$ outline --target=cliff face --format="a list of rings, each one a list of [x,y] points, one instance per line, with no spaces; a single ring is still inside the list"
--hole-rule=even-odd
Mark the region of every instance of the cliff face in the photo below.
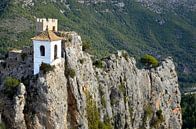
[[[148,128],[180,129],[182,124],[180,103],[181,99],[180,92],[178,86],[177,76],[174,64],[171,58],[167,58],[161,63],[159,67],[150,70],[140,69],[137,68],[135,59],[127,56],[126,52],[120,51],[116,54],[114,54],[107,58],[103,59],[101,63],[94,63],[94,66],[90,55],[82,50],[82,44],[80,36],[73,32],[69,33],[60,33],[71,40],[66,41],[64,45],[65,53],[65,57],[60,64],[56,65],[53,71],[48,72],[45,74],[41,73],[36,77],[31,78],[25,90],[23,83],[16,89],[19,91],[23,90],[14,96],[12,100],[11,100],[6,97],[2,97],[3,104],[1,109],[2,119],[8,128],[27,129],[41,129],[45,128],[50,129],[68,129],[77,128],[81,129],[94,128],[109,128],[122,129],[126,128],[131,129]],[[12,108],[13,112],[7,112]],[[5,108],[10,105],[10,108]],[[14,117],[9,117],[13,115]]]

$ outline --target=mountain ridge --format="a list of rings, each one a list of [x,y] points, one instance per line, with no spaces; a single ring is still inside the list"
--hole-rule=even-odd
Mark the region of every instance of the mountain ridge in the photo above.
[[[195,23],[196,16],[193,10],[186,10],[186,8],[181,6],[174,8],[172,12],[169,10],[159,13],[154,12],[137,2],[124,0],[120,1],[103,1],[99,2],[95,1],[90,1],[91,4],[80,2],[74,0],[60,1],[52,1],[48,0],[44,1],[20,0],[16,1],[12,0],[6,7],[1,16],[2,20],[0,21],[1,35],[1,44],[0,51],[4,52],[12,47],[18,47],[31,44],[30,38],[34,35],[34,23],[35,17],[51,17],[59,19],[60,27],[61,30],[74,30],[80,33],[86,42],[90,42],[93,48],[91,53],[93,53],[101,58],[119,49],[124,49],[129,52],[130,55],[134,55],[138,59],[145,53],[151,54],[159,58],[163,58],[167,56],[172,56],[177,63],[177,67],[180,74],[179,79],[185,86],[187,85],[194,86],[195,78],[195,46],[195,40],[194,35],[196,35]],[[13,23],[15,23],[13,27]]]

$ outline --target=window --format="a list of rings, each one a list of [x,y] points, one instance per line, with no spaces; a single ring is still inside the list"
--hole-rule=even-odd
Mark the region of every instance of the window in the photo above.
[[[46,31],[48,31],[48,24],[46,27]]]
[[[53,31],[55,31],[55,26],[53,26]]]
[[[40,46],[40,52],[41,56],[45,56],[45,47],[44,46]]]
[[[57,45],[55,45],[54,48],[54,59],[57,59]]]

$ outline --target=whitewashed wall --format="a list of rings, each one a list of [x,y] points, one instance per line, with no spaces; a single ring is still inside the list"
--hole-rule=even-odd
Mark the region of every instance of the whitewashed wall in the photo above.
[[[51,47],[50,45],[51,49],[51,56],[50,61],[53,62],[54,60],[54,48],[56,44],[57,46],[57,58],[61,58],[61,40],[57,41],[52,41],[51,43]]]
[[[40,66],[42,62],[49,64],[53,64],[52,63],[54,60],[54,46],[57,45],[57,58],[61,58],[61,40],[55,41],[49,42],[51,41],[38,41],[34,40],[33,42],[34,56],[34,75],[39,73]],[[45,48],[45,56],[41,56],[40,50],[40,46],[44,46]]]

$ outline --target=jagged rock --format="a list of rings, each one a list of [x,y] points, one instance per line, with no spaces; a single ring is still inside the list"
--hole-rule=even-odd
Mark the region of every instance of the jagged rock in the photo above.
[[[40,74],[38,78],[35,82],[31,82],[27,93],[31,95],[27,96],[29,98],[27,102],[26,109],[26,114],[25,112],[27,124],[28,129],[32,129],[36,128],[36,129],[40,128],[40,129],[44,128],[51,129],[67,129],[66,124],[67,124],[66,120],[67,112],[67,80],[64,75],[64,61],[62,61],[62,63],[55,66],[55,67],[54,71],[51,71],[45,75],[41,74]]]
[[[23,112],[25,104],[25,96],[26,90],[25,86],[21,83],[18,88],[17,94],[14,98],[15,103],[13,104],[15,113],[14,121],[16,125],[16,128],[19,129],[25,129],[26,127],[24,116]]]
[[[1,108],[0,112],[2,112],[2,116],[6,123],[10,123],[7,126],[8,128],[13,129],[26,129],[26,126],[24,116],[24,112],[23,114],[25,103],[25,97],[26,91],[25,87],[22,83],[17,87],[16,94],[12,99],[11,97],[11,99],[6,96],[8,95],[3,96],[0,101],[3,101],[3,106],[2,104],[3,110]]]
[[[150,69],[137,69],[135,58],[128,57],[124,51],[119,51],[109,57],[102,59],[103,67],[99,68],[94,65],[90,55],[82,50],[82,44],[81,37],[74,32],[60,32],[60,35],[64,35],[64,43],[65,61],[62,60],[61,64],[56,65],[53,71],[50,71],[45,74],[41,73],[36,77],[35,75],[31,80],[29,86],[27,86],[26,100],[24,114],[16,117],[19,120],[25,116],[25,124],[28,129],[41,129],[45,128],[50,129],[63,129],[67,128],[88,129],[92,122],[89,118],[87,110],[89,108],[88,99],[88,95],[90,95],[92,100],[91,101],[95,103],[99,113],[98,123],[103,123],[107,122],[110,126],[116,129],[122,129],[127,128],[131,129],[142,128],[148,128],[180,129],[182,123],[180,101],[181,98],[174,64],[171,58],[168,58],[163,61],[159,67]],[[9,116],[10,112],[5,112],[3,116]],[[14,125],[4,122],[10,127],[14,127]],[[21,112],[22,108],[18,107],[17,112]],[[74,74],[70,75],[70,69]],[[20,126],[19,122],[17,126]]]

